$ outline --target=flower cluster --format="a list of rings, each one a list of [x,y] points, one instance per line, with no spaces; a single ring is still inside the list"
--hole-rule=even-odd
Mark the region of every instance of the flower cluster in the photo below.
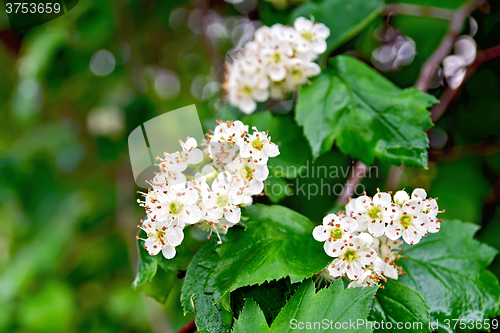
[[[415,189],[410,195],[403,190],[396,193],[392,199],[391,193],[378,192],[373,198],[366,195],[351,200],[346,206],[346,211],[327,215],[323,220],[323,224],[316,227],[313,232],[313,237],[318,241],[324,242],[324,249],[328,255],[335,258],[322,274],[329,281],[346,275],[351,280],[350,287],[379,284],[380,280],[386,281],[386,277],[396,279],[403,273],[402,268],[396,265],[395,261],[399,259],[401,251],[396,252],[403,241],[411,245],[417,244],[428,232],[435,233],[439,231],[441,220],[437,219],[438,210],[437,199],[427,198],[427,192],[422,189]]]
[[[206,134],[207,140],[199,145],[205,149],[199,149],[197,141],[193,138],[188,138],[185,142],[179,141],[183,150],[170,154],[165,152],[163,159],[157,156],[159,171],[149,183],[151,187],[147,193],[142,193],[143,201],[138,200],[139,204],[146,209],[147,217],[138,227],[145,231],[147,235],[144,246],[152,256],[161,252],[168,260],[176,255],[175,247],[182,243],[184,237],[183,230],[185,226],[190,225],[206,230],[211,235],[214,231],[220,240],[220,233],[225,234],[227,229],[240,222],[241,212],[240,205],[252,205],[252,196],[262,193],[269,171],[267,167],[268,159],[279,155],[279,149],[271,140],[267,132],[259,132],[254,126],[252,134],[248,133],[248,127],[239,121],[218,122],[213,134]],[[201,167],[203,161],[207,162]]]
[[[321,68],[314,62],[327,48],[326,39],[330,34],[329,29],[324,25],[300,17],[295,20],[293,27],[276,24],[270,27],[264,26],[256,30],[253,40],[245,44],[241,52],[237,53],[233,62],[227,65],[227,70],[224,88],[227,92],[229,101],[233,105],[238,107],[247,114],[252,113],[256,108],[256,102],[264,102],[270,98],[281,99],[286,91],[292,91],[308,81],[308,78],[318,75]]]

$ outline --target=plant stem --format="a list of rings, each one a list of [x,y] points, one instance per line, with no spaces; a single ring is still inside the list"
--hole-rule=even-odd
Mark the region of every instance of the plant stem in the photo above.
[[[447,109],[453,100],[458,96],[462,89],[465,83],[472,75],[477,69],[480,65],[487,61],[500,57],[500,45],[498,45],[478,53],[476,58],[473,64],[468,67],[466,74],[461,84],[457,89],[453,89],[448,86],[442,95],[440,99],[440,103],[434,106],[431,111],[431,118],[434,124],[438,120]]]
[[[195,320],[193,320],[187,324],[178,331],[177,333],[192,333],[196,331],[196,329]]]
[[[436,70],[446,56],[449,55],[453,47],[455,41],[462,29],[465,21],[476,8],[486,3],[486,0],[473,0],[468,2],[454,12],[447,32],[441,41],[438,47],[424,64],[421,70],[420,75],[415,85],[419,89],[425,93],[428,89],[433,76]]]
[[[386,16],[399,15],[426,17],[447,20],[451,21],[455,11],[448,9],[436,7],[425,6],[410,4],[396,3],[394,4],[387,4],[384,9],[384,13]]]
[[[349,199],[353,194],[357,186],[361,181],[368,170],[368,166],[361,161],[357,161],[354,166],[353,170],[350,177],[347,181],[345,185],[341,194],[337,200],[336,205],[343,205],[348,203]]]

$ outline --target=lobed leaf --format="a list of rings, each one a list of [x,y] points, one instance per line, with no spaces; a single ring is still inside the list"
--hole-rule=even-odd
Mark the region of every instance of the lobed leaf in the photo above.
[[[270,206],[257,204],[248,207],[243,213],[248,219],[246,223],[247,229],[234,228],[229,231],[221,245],[211,242],[207,243],[194,258],[188,268],[185,283],[182,290],[181,300],[185,312],[194,312],[191,303],[192,298],[197,314],[197,318],[205,315],[200,312],[200,297],[211,298],[213,306],[209,309],[212,316],[219,312],[222,319],[224,312],[231,312],[230,293],[242,287],[262,284],[267,281],[279,280],[289,276],[291,283],[299,282],[315,274],[325,267],[332,260],[324,252],[321,243],[315,241],[312,235],[313,225],[308,219],[292,210],[278,205]]]
[[[457,221],[442,221],[440,233],[430,234],[415,245],[406,247],[407,259],[398,262],[404,269],[407,275],[400,278],[400,282],[412,288],[421,294],[428,304],[433,322],[439,319],[439,324],[442,330],[453,332],[453,329],[446,329],[445,320],[459,319],[468,320],[482,320],[500,315],[500,288],[497,278],[485,268],[493,261],[497,251],[491,247],[472,238],[479,227],[474,224]]]
[[[143,291],[146,295],[151,297],[162,303],[165,303],[172,288],[174,280],[177,275],[177,271],[166,270],[158,266],[162,257],[161,254],[156,256],[151,256],[143,247],[145,242],[139,239],[137,242],[139,253],[138,268],[135,279],[132,286],[138,291]],[[142,229],[139,234],[141,238],[147,237],[145,233]]]
[[[255,303],[245,306],[239,320],[235,323],[232,333],[246,332],[245,328],[251,325],[258,325],[262,328],[257,332],[292,332],[296,330],[302,331],[323,332],[334,330],[340,330],[344,332],[372,332],[371,328],[367,328],[366,322],[370,308],[369,307],[377,288],[373,287],[344,289],[342,280],[338,280],[333,284],[316,292],[313,280],[307,280],[300,285],[298,289],[283,308],[269,329],[266,323],[262,312]]]
[[[429,309],[423,297],[418,292],[407,286],[395,280],[388,279],[387,283],[384,283],[384,289],[379,289],[373,302],[369,319],[381,323],[383,320],[385,323],[390,322],[392,325],[392,329],[385,329],[384,332],[398,332],[423,333],[431,331],[429,327],[430,316],[429,315]]]
[[[438,101],[433,97],[413,88],[403,90],[397,87],[377,72],[355,58],[345,55],[340,55],[331,60],[331,69],[324,70],[318,77],[313,79],[313,86],[304,86],[300,93],[296,110],[296,122],[304,128],[304,133],[313,151],[313,156],[317,157],[330,150],[334,142],[341,151],[369,165],[374,162],[375,157],[397,165],[402,163],[423,168],[427,167],[428,153],[427,155],[428,139],[425,131],[433,126],[427,108]]]

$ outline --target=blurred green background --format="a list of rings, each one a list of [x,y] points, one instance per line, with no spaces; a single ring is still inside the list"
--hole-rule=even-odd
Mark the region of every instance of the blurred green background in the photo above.
[[[0,332],[175,332],[193,318],[182,314],[179,303],[180,278],[164,306],[131,289],[137,258],[135,240],[136,226],[143,213],[136,203],[136,190],[128,156],[127,135],[145,121],[162,113],[195,103],[206,131],[218,117],[242,117],[241,113],[224,106],[220,88],[226,52],[250,37],[259,19],[269,25],[278,21],[286,21],[290,11],[301,2],[281,2],[276,7],[270,2],[251,0],[235,5],[220,1],[197,1],[81,0],[77,6],[62,17],[18,35],[11,32],[7,16],[0,5]],[[432,197],[437,196],[446,216],[476,223],[483,226],[477,237],[500,250],[500,109],[499,60],[493,60],[481,66],[430,133],[431,144],[429,170],[406,168],[401,170],[400,188],[425,187]],[[447,29],[447,21],[432,18],[398,15],[390,18],[378,16],[359,35],[335,52],[350,52],[369,62],[374,49],[381,45],[374,32],[386,22],[416,42],[416,54],[412,64],[383,73],[401,87],[413,86],[422,64],[438,44]],[[493,2],[473,14],[478,24],[476,39],[479,51],[500,44],[500,4]],[[318,222],[333,205],[336,198],[327,196],[312,198],[292,195],[281,202]],[[379,175],[362,182],[372,194],[376,188],[391,189],[387,182],[391,166],[378,163]],[[315,165],[350,165],[350,159],[334,150],[315,161]],[[465,1],[409,0],[405,2],[456,9]],[[500,277],[500,262],[498,258],[490,268]],[[440,86],[429,91],[439,97],[445,88]],[[345,179],[329,179],[330,184],[344,183]],[[299,182],[318,183],[321,179],[311,178]]]

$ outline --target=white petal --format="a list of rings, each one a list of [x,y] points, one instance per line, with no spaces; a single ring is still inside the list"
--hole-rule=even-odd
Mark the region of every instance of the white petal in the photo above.
[[[284,66],[276,65],[269,68],[269,75],[271,79],[271,80],[279,82],[280,81],[282,81],[285,77],[287,72]]]
[[[320,226],[316,226],[313,231],[313,236],[315,240],[320,241],[326,241],[329,237],[330,236],[327,229],[322,225],[318,225]]]
[[[188,188],[181,192],[182,195],[179,196],[179,200],[182,204],[187,205],[192,205],[196,203],[199,198],[199,193],[193,188]]]
[[[239,102],[239,107],[241,110],[242,111],[247,114],[250,114],[254,112],[256,108],[256,103],[253,99],[249,98],[247,98]]]
[[[330,29],[323,24],[321,23],[315,23],[313,27],[313,30],[318,38],[326,39],[330,34]]]
[[[253,195],[256,195],[261,193],[264,188],[264,184],[262,181],[254,179],[253,179],[248,183],[249,187],[248,186],[247,191]]]
[[[418,202],[420,201],[416,199],[413,199],[408,201],[403,205],[402,209],[404,213],[405,212],[409,215],[413,215],[421,212],[421,206]]]
[[[416,200],[421,201],[425,199],[426,199],[427,194],[425,190],[421,188],[416,188],[412,193],[412,199],[418,199]]]
[[[181,228],[176,227],[174,228],[169,228],[167,231],[167,237],[168,243],[172,246],[177,246],[181,244],[184,238],[184,234]]]
[[[368,230],[374,237],[378,237],[384,234],[385,230],[385,223],[381,220],[375,220],[375,221],[373,224],[372,222],[368,223]]]
[[[300,32],[307,31],[311,30],[313,26],[313,23],[309,20],[303,17],[298,17],[294,22],[294,26],[296,30]]]
[[[328,270],[331,276],[336,277],[343,275],[341,274],[344,273],[343,266],[343,262],[342,260],[337,258],[338,259],[333,260],[333,262],[328,266]],[[332,267],[333,264],[336,267]]]
[[[394,196],[394,200],[397,204],[402,205],[407,201],[410,199],[410,198],[407,192],[403,190],[401,190],[397,192],[396,193]]]
[[[270,144],[266,146],[266,152],[269,157],[276,157],[280,153],[277,145],[273,143],[268,143]]]
[[[409,227],[403,231],[403,239],[407,244],[414,245],[418,243],[422,237],[420,233],[416,232],[415,228],[414,228],[411,226]]]
[[[477,46],[475,40],[470,36],[465,35],[458,37],[454,45],[456,55],[463,57],[465,61],[466,66],[471,65],[474,61],[476,57],[476,52]]]
[[[267,179],[269,175],[269,170],[267,166],[268,165],[255,165],[254,167],[255,171],[253,173],[254,178],[258,180],[263,181]]]
[[[194,149],[194,150],[190,152],[188,158],[187,163],[192,164],[196,164],[200,163],[203,159],[203,152],[199,149]]]
[[[373,198],[373,201],[374,205],[384,208],[390,205],[392,201],[391,199],[391,195],[387,193],[383,192],[378,192],[380,193],[375,194]]]
[[[201,217],[201,212],[199,208],[195,205],[192,205],[185,207],[185,213],[183,216],[182,220],[187,224],[193,224],[199,222]]]
[[[312,43],[312,49],[315,53],[320,54],[324,53],[325,52],[327,48],[327,44],[325,40],[317,40]]]
[[[362,233],[352,239],[354,244],[354,239],[359,239],[360,243],[359,245],[363,247],[364,246],[370,246],[373,242],[373,238],[370,234],[366,233]]]
[[[396,230],[400,227],[398,227],[394,224],[395,225],[388,225],[386,229],[385,234],[388,238],[392,240],[396,240],[400,238],[401,236],[401,232],[398,230]]]
[[[185,143],[184,142],[184,147],[189,151],[197,147],[197,143],[196,139],[192,138],[187,139]]]
[[[326,252],[329,256],[334,257],[336,257],[342,254],[343,251],[340,249],[345,245],[344,241],[336,241],[332,242],[326,242],[329,243],[328,249]]]
[[[175,248],[169,245],[163,247],[162,252],[163,256],[167,259],[171,259],[175,256],[176,252]]]
[[[457,89],[462,83],[465,77],[466,73],[466,69],[464,68],[460,68],[458,72],[453,76],[448,77],[446,78],[447,80],[448,85],[453,89]]]
[[[160,252],[161,248],[161,243],[156,241],[152,236],[145,241],[146,250],[151,254],[149,255],[156,255]]]
[[[255,89],[253,92],[254,99],[260,102],[267,101],[265,100],[269,99],[269,91],[266,89]]]
[[[237,223],[240,221],[241,215],[241,210],[235,206],[229,208],[228,209],[224,214],[224,216],[227,220],[228,221],[232,223]]]

